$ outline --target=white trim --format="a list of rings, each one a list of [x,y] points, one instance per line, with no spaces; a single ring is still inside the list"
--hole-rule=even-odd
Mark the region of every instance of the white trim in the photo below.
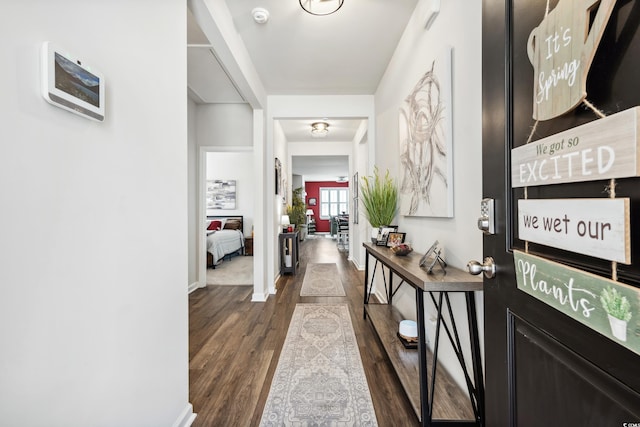
[[[187,405],[180,415],[173,424],[172,427],[190,427],[197,416],[197,414],[193,412],[193,407],[191,403],[187,403]]]
[[[202,285],[200,285],[200,282],[196,282],[198,281],[191,283],[188,288],[188,295],[197,289],[206,287],[206,284]]]
[[[253,293],[252,297],[251,302],[266,302],[268,298],[269,295],[264,293]]]

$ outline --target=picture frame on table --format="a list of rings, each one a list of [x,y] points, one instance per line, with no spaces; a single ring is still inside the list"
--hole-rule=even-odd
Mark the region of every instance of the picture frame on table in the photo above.
[[[407,234],[403,232],[399,232],[395,231],[396,232],[389,232],[386,244],[387,247],[390,247],[398,245],[404,243],[405,238]]]
[[[389,233],[393,232],[397,232],[399,226],[395,225],[386,225],[388,226],[383,226],[379,227],[376,243],[376,245],[381,246],[387,246],[387,244]]]

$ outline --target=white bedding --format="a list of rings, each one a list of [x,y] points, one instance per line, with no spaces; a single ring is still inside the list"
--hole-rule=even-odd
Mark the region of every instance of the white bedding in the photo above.
[[[212,233],[208,232],[207,239],[207,252],[211,253],[213,257],[213,263],[214,265],[218,264],[225,255],[235,252],[244,247],[244,237],[241,230],[234,230],[222,229],[224,230],[219,230]]]

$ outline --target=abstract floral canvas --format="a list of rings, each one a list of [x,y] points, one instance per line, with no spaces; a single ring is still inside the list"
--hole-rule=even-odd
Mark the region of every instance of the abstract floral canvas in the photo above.
[[[431,62],[431,66],[419,80],[401,106],[399,116],[400,188],[400,214],[408,216],[453,217],[452,122],[451,91],[451,48],[446,48],[438,57]]]

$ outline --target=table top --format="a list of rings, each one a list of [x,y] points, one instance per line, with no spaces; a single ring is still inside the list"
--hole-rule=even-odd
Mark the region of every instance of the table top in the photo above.
[[[448,291],[455,292],[465,292],[470,291],[483,290],[483,280],[481,275],[475,276],[465,271],[448,265],[444,271],[437,265],[433,268],[432,273],[428,273],[426,269],[419,266],[419,262],[423,254],[412,252],[405,256],[398,256],[393,253],[390,248],[383,246],[379,246],[365,241],[363,244],[367,253],[379,260],[401,277],[410,285],[425,291],[429,291],[444,292]]]

